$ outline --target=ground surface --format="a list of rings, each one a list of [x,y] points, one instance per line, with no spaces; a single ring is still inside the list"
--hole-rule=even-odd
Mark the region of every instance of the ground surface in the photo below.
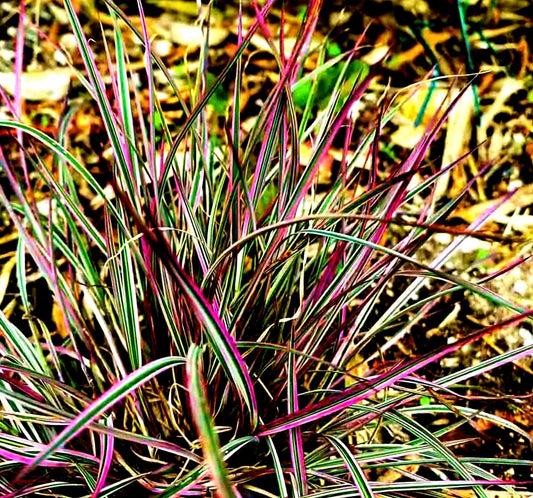
[[[413,146],[453,84],[460,89],[477,74],[474,84],[465,94],[427,161],[437,164],[449,163],[477,145],[475,152],[440,185],[442,199],[460,191],[485,163],[492,162],[488,175],[480,178],[453,215],[457,227],[466,227],[484,210],[501,203],[485,227],[502,242],[472,241],[450,265],[471,277],[482,278],[487,271],[503,267],[519,257],[528,258],[532,251],[533,205],[533,10],[529,1],[472,1],[462,17],[456,1],[391,1],[331,2],[325,7],[315,40],[329,39],[340,51],[349,50],[361,39],[358,56],[380,74],[360,111],[362,129],[383,95],[391,95],[428,76],[441,77],[434,88],[427,85],[406,104],[383,132],[381,158],[385,164],[400,159]],[[54,130],[63,110],[63,100],[67,92],[79,101],[79,110],[73,118],[74,146],[92,166],[96,176],[107,159],[102,124],[67,66],[68,56],[75,67],[81,63],[62,13],[61,2],[33,2],[27,2],[28,15],[43,34],[41,38],[28,41],[25,59],[28,74],[24,89],[26,119],[46,131]],[[154,48],[177,76],[184,79],[195,67],[201,32],[195,28],[196,2],[155,2],[146,4],[150,30],[155,34]],[[391,360],[398,353],[412,355],[447,340],[460,328],[490,324],[503,317],[498,310],[465,294],[462,303],[433,314],[430,323],[422,323],[408,342],[392,344],[386,353]],[[514,396],[491,402],[493,411],[508,416],[533,436],[532,361],[525,361],[487,374],[483,382],[487,394],[507,393]],[[235,2],[220,3],[212,14],[210,65],[215,76],[236,47],[237,35]],[[243,111],[244,120],[253,115],[276,76],[274,60],[257,39],[255,55],[248,60],[251,68]],[[495,456],[533,457],[529,444],[495,427],[476,427],[472,434],[464,433],[465,439],[475,438],[474,448]],[[493,289],[527,310],[533,308],[533,263],[528,261],[490,283]],[[11,68],[19,2],[7,0],[0,3],[0,86],[12,92]],[[503,334],[486,340],[482,349],[469,350],[448,361],[464,362],[533,342],[530,322],[512,336]],[[177,130],[184,116],[166,88],[160,87],[163,109],[172,119]],[[287,21],[286,47],[295,39],[302,2],[293,3]],[[97,2],[93,11],[88,2],[79,2],[86,13],[87,29],[98,29],[98,13],[106,10]],[[432,248],[421,255],[429,262],[451,242],[445,236],[435,236]],[[133,73],[143,54],[130,39],[130,62]],[[333,158],[322,183],[325,190],[335,172],[336,164]],[[0,240],[5,248],[13,239],[7,225]],[[99,212],[98,199],[86,198],[87,208]],[[113,27],[107,15],[100,15],[104,31]],[[2,306],[7,310],[12,301],[4,289]],[[228,95],[223,92],[218,96],[223,110]],[[529,478],[529,471],[507,477]],[[253,10],[246,6],[247,19],[253,18]],[[439,367],[444,371],[454,365],[443,363]],[[135,8],[127,6],[134,21]],[[213,127],[221,123],[214,116]],[[66,55],[57,49],[60,44]]]

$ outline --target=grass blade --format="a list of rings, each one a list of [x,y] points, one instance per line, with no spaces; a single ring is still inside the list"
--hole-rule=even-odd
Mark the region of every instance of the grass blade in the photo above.
[[[214,422],[210,412],[206,396],[206,387],[202,372],[201,360],[202,348],[192,344],[187,359],[187,385],[189,392],[189,402],[195,424],[201,441],[203,453],[210,471],[211,476],[214,482],[217,496],[221,498],[235,498],[236,494],[230,481],[226,467],[224,463],[219,441]]]

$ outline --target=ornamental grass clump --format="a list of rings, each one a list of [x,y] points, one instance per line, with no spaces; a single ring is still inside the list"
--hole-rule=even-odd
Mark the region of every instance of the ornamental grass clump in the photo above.
[[[21,93],[2,97],[11,114],[0,125],[11,134],[0,150],[2,204],[16,233],[12,279],[23,320],[13,320],[5,306],[0,313],[0,487],[2,496],[145,496],[292,497],[451,496],[452,490],[467,490],[486,498],[488,487],[511,491],[522,483],[503,480],[490,472],[494,459],[465,451],[477,424],[495,424],[531,441],[530,435],[511,421],[484,409],[491,404],[469,397],[481,375],[532,353],[528,345],[446,371],[433,366],[498,330],[516,328],[530,313],[444,266],[467,237],[484,237],[480,230],[490,213],[483,214],[465,230],[447,228],[447,219],[475,179],[454,199],[435,199],[435,184],[457,164],[429,167],[425,160],[455,101],[433,119],[417,145],[407,156],[386,168],[380,162],[381,130],[395,110],[384,95],[371,126],[359,126],[358,109],[374,90],[374,71],[358,60],[358,48],[332,56],[325,45],[312,42],[322,2],[310,0],[292,51],[285,51],[270,21],[271,0],[256,9],[254,21],[246,30],[239,21],[235,53],[216,79],[209,77],[209,44],[202,46],[196,71],[180,84],[153,51],[141,1],[137,26],[109,1],[109,14],[114,21],[113,38],[105,38],[105,53],[95,53],[71,1],[65,0],[65,10],[81,56],[75,79],[86,99],[70,104],[52,135],[21,119]],[[458,299],[468,291],[512,312],[504,322],[459,332],[450,340],[402,357],[396,347],[445,302]],[[255,36],[266,38],[277,67],[277,77],[254,119],[241,120],[249,44]],[[97,172],[87,164],[69,131],[78,106],[96,106],[106,133],[105,152]],[[162,75],[183,109],[183,122],[168,122],[158,99]],[[445,231],[454,237],[448,248],[425,262],[416,255],[434,233]],[[144,54],[143,86],[131,72],[124,35],[132,36]],[[316,180],[336,149],[339,171],[325,188]],[[36,315],[39,299],[53,299],[53,318]],[[230,92],[226,109],[217,119],[214,108],[223,88]],[[20,79],[24,38],[19,35],[15,71]],[[531,466],[530,460],[497,460],[499,466]],[[323,75],[335,64],[334,80],[325,85]],[[42,284],[37,295],[29,291],[37,278]],[[303,68],[313,56],[317,70]]]

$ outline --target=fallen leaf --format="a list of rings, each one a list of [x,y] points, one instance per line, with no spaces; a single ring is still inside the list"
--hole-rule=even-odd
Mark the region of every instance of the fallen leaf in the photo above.
[[[469,144],[472,131],[472,121],[474,114],[474,96],[472,90],[467,90],[456,103],[454,107],[451,111],[446,126],[446,134],[442,162],[443,169],[457,160],[469,150]],[[455,191],[456,195],[466,184],[466,175],[461,175],[450,184],[449,180],[451,172],[449,170],[438,179],[436,186],[436,201],[446,195],[453,197]],[[449,186],[453,192],[448,191]],[[461,164],[458,168],[462,168]]]
[[[59,101],[65,97],[69,89],[72,72],[71,68],[56,68],[50,70],[26,72],[21,75],[21,96],[23,100],[38,101]],[[13,96],[15,92],[15,74],[11,72],[9,73],[0,73],[0,86],[3,87],[8,94]]]
[[[517,209],[524,208],[533,204],[533,184],[529,184],[517,189],[514,194],[499,206],[490,216],[490,221],[508,221],[503,218]],[[457,217],[469,223],[471,223],[480,217],[484,213],[501,203],[503,198],[499,198],[480,203],[464,208],[458,208],[453,212],[452,217]]]
[[[12,271],[16,264],[17,258],[14,254],[7,262],[3,263],[2,269],[0,273],[0,304],[1,304],[6,294],[7,289],[11,278]]]
[[[208,35],[208,45],[211,47],[219,45],[229,36],[229,28],[209,26],[209,30],[200,26],[200,25],[189,22],[178,21],[164,15],[155,22],[156,33],[161,34],[172,42],[183,46],[192,47],[199,47],[203,45]]]
[[[438,119],[446,109],[445,101],[450,98],[450,94],[447,88],[439,87],[432,89],[430,81],[424,81],[418,85],[414,92],[412,88],[407,92],[402,92],[405,96],[399,105],[399,110],[393,117],[393,121],[399,128],[390,136],[392,143],[408,149],[412,149],[418,144],[432,121]],[[418,126],[414,126],[420,111],[425,106],[425,110]],[[429,98],[428,102],[425,101]]]

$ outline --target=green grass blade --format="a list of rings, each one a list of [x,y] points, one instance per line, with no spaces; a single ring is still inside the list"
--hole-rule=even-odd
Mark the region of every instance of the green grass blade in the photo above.
[[[194,422],[196,426],[202,446],[202,450],[211,474],[218,495],[222,498],[237,498],[228,475],[227,469],[224,463],[219,440],[213,419],[210,413],[209,407],[206,396],[206,387],[202,372],[201,359],[202,349],[198,346],[192,343],[187,359],[187,385],[189,393],[189,400]]]
[[[374,498],[375,496],[364,472],[357,460],[346,444],[336,437],[328,436],[327,439],[335,448],[345,463],[362,498]]]

